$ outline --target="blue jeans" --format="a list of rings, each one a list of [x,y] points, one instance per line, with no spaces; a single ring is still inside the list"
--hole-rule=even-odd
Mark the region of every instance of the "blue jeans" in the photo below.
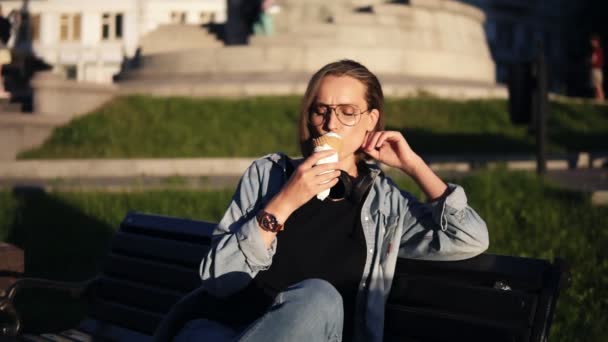
[[[318,279],[308,279],[291,286],[277,295],[272,305],[264,315],[249,325],[237,330],[212,320],[198,319],[189,322],[175,338],[173,342],[212,341],[238,341],[242,342],[265,341],[325,341],[338,342],[342,340],[343,317],[343,305],[341,296],[333,286],[326,281]]]

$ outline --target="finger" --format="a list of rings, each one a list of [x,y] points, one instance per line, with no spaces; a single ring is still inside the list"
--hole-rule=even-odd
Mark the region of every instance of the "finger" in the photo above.
[[[320,164],[314,165],[311,169],[314,175],[318,175],[325,172],[337,170],[339,168],[338,163],[335,163],[331,162],[333,163]]]
[[[368,151],[371,150],[375,149],[377,144],[378,139],[379,139],[383,132],[375,132],[368,145],[367,148]]]
[[[330,171],[325,173],[319,174],[315,176],[315,182],[318,184],[322,184],[327,183],[327,182],[337,178],[341,175],[339,170],[333,170],[335,171]]]
[[[379,150],[384,144],[387,140],[391,138],[391,132],[382,132],[382,133],[378,138],[374,145],[375,150]]]
[[[364,151],[367,148],[368,144],[373,132],[371,132],[367,131],[364,137],[361,147]]]
[[[375,147],[382,133],[383,132],[373,132],[369,137],[367,144],[363,149],[363,153],[364,152],[372,158],[377,160],[380,156],[380,154],[379,149],[376,149]]]
[[[364,149],[363,152],[372,158],[377,160],[379,158],[380,154],[381,153],[377,150],[373,148],[369,148],[371,149]]]
[[[390,131],[385,134],[378,140],[377,144],[377,148],[381,148],[384,144],[386,142],[390,143],[391,144],[395,144],[395,146],[408,146],[406,141],[402,134],[400,132]]]
[[[363,142],[361,146],[361,149],[366,150],[370,140],[373,133],[368,131],[365,136]]]
[[[316,190],[315,192],[317,193],[324,190],[329,189],[336,185],[339,181],[339,178],[334,178],[330,180],[323,183],[321,183],[316,186]]]
[[[374,144],[381,132],[377,131],[376,132],[372,132],[372,134],[370,134],[370,137],[368,141],[367,149],[372,149],[374,148]]]
[[[387,141],[389,142],[394,141],[399,142],[401,135],[399,132],[395,132],[387,131],[382,134],[382,135],[376,144],[377,148],[385,144],[383,143]]]
[[[310,168],[315,165],[318,161],[322,159],[330,156],[336,153],[336,151],[334,150],[327,150],[325,151],[315,152],[308,157],[308,158],[300,165],[306,169]]]

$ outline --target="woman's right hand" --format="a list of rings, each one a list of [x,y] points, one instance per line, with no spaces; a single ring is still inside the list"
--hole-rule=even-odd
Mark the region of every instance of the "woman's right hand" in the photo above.
[[[331,163],[315,165],[318,161],[335,153],[333,149],[314,153],[301,163],[294,171],[290,178],[279,193],[267,204],[264,210],[274,215],[280,223],[284,224],[292,212],[296,210],[307,202],[318,193],[332,187],[337,183],[340,172],[338,168],[338,163]]]

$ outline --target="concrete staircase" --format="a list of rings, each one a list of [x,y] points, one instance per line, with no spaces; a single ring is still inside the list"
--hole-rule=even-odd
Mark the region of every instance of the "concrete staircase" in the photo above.
[[[442,96],[469,97],[504,97],[507,91],[495,83],[495,66],[489,51],[483,29],[484,13],[471,6],[451,0],[409,0],[407,4],[371,0],[367,1],[351,0],[286,0],[281,4],[282,10],[275,18],[275,34],[268,36],[252,36],[248,46],[212,46],[195,48],[195,44],[205,44],[205,38],[186,38],[186,30],[201,34],[200,30],[176,25],[159,28],[142,41],[142,54],[139,68],[128,70],[121,79],[121,87],[126,92],[192,96],[266,95],[299,93],[305,85],[306,77],[328,62],[348,58],[362,62],[382,78],[388,92],[400,97],[423,90]],[[372,7],[358,8],[359,2],[373,2]]]
[[[10,99],[6,98],[0,98],[0,114],[11,113],[19,113],[21,112],[22,104],[17,102],[11,102]]]
[[[65,124],[70,121],[73,117],[69,115],[46,115],[26,113],[22,113],[18,111],[4,112],[0,111],[0,161],[5,160],[14,160],[19,152],[39,146],[50,136],[55,128]],[[0,107],[4,104],[0,99]]]
[[[142,50],[142,54],[147,55],[176,52],[198,49],[213,48],[223,47],[223,43],[210,33],[204,27],[196,25],[175,24],[169,25],[161,25],[155,30],[150,32],[142,37],[140,41],[140,45]]]

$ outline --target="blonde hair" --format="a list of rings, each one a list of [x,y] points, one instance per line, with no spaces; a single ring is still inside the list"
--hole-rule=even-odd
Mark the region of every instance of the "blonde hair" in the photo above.
[[[338,77],[345,76],[351,77],[361,82],[365,87],[365,98],[369,111],[376,109],[379,113],[378,119],[373,131],[379,131],[384,129],[384,101],[383,92],[379,81],[377,77],[363,65],[353,60],[344,59],[326,65],[319,70],[311,77],[301,104],[299,119],[299,132],[298,137],[302,156],[306,158],[312,154],[312,132],[314,128],[308,123],[308,118],[312,105],[316,103],[319,88],[322,81],[326,76],[334,76]],[[358,152],[358,160],[369,158],[364,152]]]

